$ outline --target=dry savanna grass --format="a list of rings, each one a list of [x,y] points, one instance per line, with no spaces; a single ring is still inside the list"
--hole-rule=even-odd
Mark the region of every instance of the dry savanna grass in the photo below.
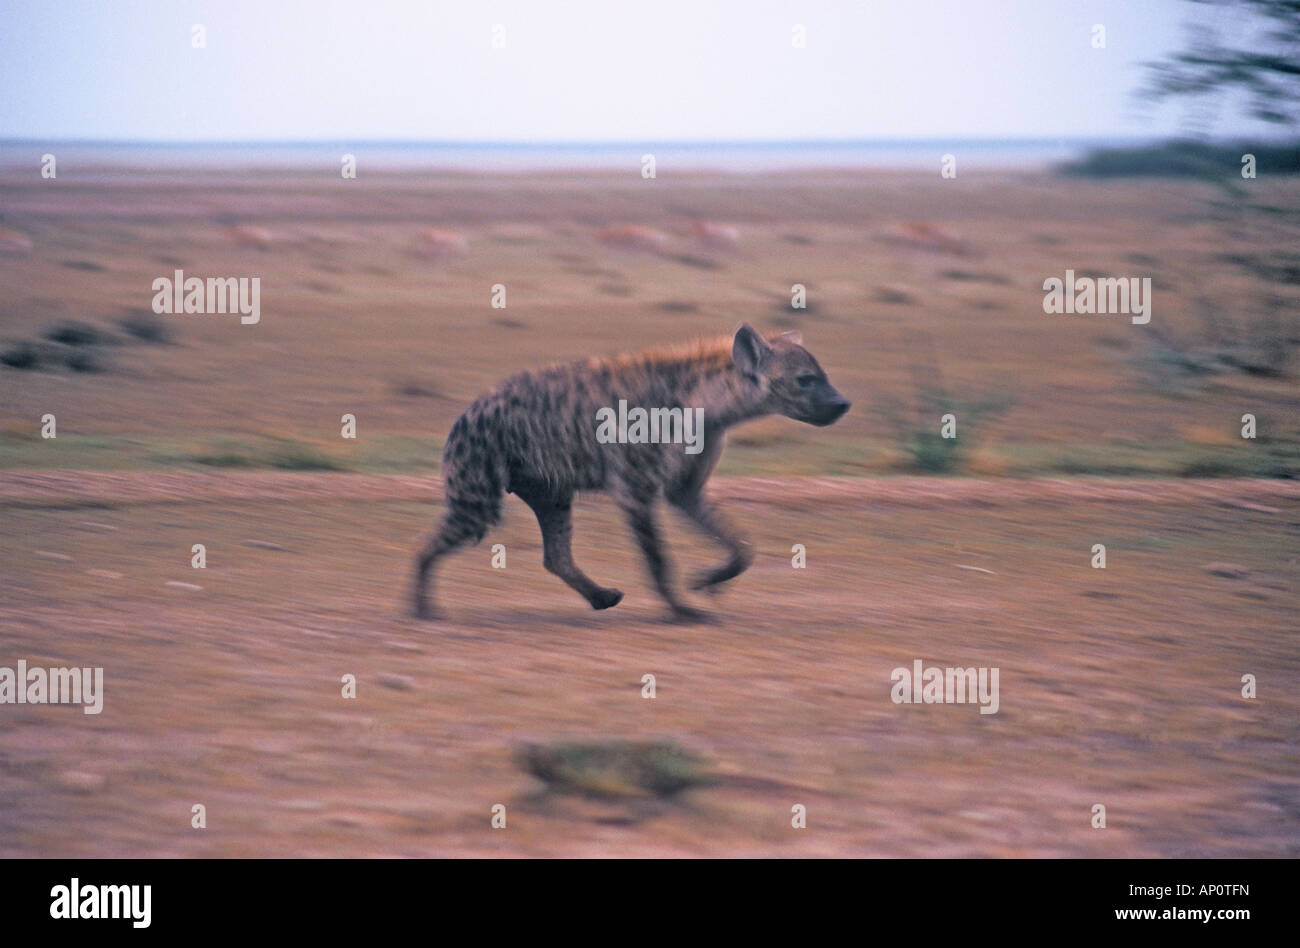
[[[472,398],[512,371],[551,361],[624,351],[730,331],[743,320],[768,329],[797,328],[857,409],[828,434],[777,421],[739,430],[722,468],[731,473],[860,475],[926,469],[891,419],[901,414],[914,434],[934,435],[946,410],[956,413],[961,451],[953,472],[1156,474],[1211,472],[1275,476],[1295,471],[1300,420],[1292,370],[1247,372],[1255,342],[1286,351],[1298,340],[1296,271],[1281,248],[1294,245],[1300,182],[1286,178],[1253,182],[1249,197],[1230,205],[1213,186],[1184,181],[1098,182],[1040,174],[973,174],[949,181],[892,173],[697,174],[651,182],[609,174],[369,174],[351,182],[278,172],[178,177],[146,172],[67,175],[54,184],[4,171],[5,221],[34,242],[26,255],[4,257],[0,352],[35,366],[0,365],[5,410],[0,467],[318,466],[377,471],[428,471],[451,422]],[[262,320],[256,327],[218,316],[151,316],[152,281],[177,269],[188,275],[260,277]],[[1153,321],[1138,327],[1123,316],[1047,316],[1041,283],[1069,268],[1080,274],[1152,277]],[[651,229],[665,240],[661,251],[629,251],[600,235],[628,228]],[[70,324],[92,328],[108,342],[70,346],[47,337]],[[23,438],[48,411],[60,418],[58,444]],[[699,220],[734,231],[734,247],[700,239]],[[429,255],[430,229],[460,241],[455,255]],[[342,442],[339,418],[355,413],[361,438]],[[1255,413],[1261,437],[1243,444],[1240,418]],[[238,240],[231,221],[256,229],[265,240]],[[807,288],[806,310],[789,306],[795,283]],[[964,409],[990,401],[1004,408],[968,417]],[[490,306],[496,284],[506,288],[506,309]]]

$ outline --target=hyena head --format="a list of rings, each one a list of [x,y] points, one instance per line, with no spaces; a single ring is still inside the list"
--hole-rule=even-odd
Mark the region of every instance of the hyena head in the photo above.
[[[737,332],[733,342],[732,356],[735,366],[747,384],[756,387],[751,396],[761,402],[761,410],[781,414],[792,419],[819,426],[831,425],[847,412],[851,404],[830,383],[825,373],[811,354],[802,347],[799,332],[788,332],[767,341],[746,323]]]

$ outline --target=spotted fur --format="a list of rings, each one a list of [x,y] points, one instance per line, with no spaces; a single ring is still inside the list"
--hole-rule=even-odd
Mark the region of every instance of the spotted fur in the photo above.
[[[658,591],[679,618],[701,616],[678,596],[654,512],[658,498],[665,498],[729,551],[728,561],[698,577],[693,588],[712,586],[738,576],[752,561],[751,545],[730,527],[705,494],[704,486],[722,451],[727,429],[740,422],[775,413],[820,426],[833,423],[850,407],[793,332],[764,339],[746,324],[733,337],[617,357],[554,366],[516,375],[473,403],[451,428],[442,459],[447,512],[417,558],[414,605],[417,616],[434,617],[428,589],[433,566],[440,557],[465,544],[479,542],[500,518],[503,495],[512,492],[534,509],[543,537],[545,566],[585,597],[593,609],[607,609],[622,600],[622,591],[597,585],[575,565],[571,551],[571,503],[577,491],[609,491],[622,509],[646,559]],[[597,441],[598,410],[617,406],[620,400],[643,408],[703,408],[703,451],[692,455],[675,443],[609,444]]]

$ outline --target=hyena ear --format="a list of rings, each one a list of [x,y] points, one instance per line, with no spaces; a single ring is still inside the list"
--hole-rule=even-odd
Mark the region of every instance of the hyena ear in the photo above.
[[[762,364],[767,356],[772,350],[762,338],[749,324],[745,323],[738,329],[733,342],[733,362],[742,375],[757,381]]]

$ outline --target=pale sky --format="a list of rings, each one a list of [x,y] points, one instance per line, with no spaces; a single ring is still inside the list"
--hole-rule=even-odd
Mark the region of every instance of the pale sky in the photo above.
[[[514,141],[687,141],[837,139],[1125,137],[1175,132],[1187,111],[1176,103],[1154,112],[1132,97],[1147,62],[1181,44],[1189,16],[1221,20],[1225,13],[1181,0],[933,0],[766,2],[762,0],[593,0],[467,0],[457,3],[404,0],[0,0],[0,138],[182,141],[411,140]],[[1213,130],[1226,136],[1260,128],[1227,110]],[[1106,27],[1106,48],[1092,48],[1093,24]],[[206,27],[206,48],[192,48],[193,25]],[[791,43],[796,24],[806,28],[806,49]],[[505,48],[493,49],[494,27],[500,25]]]

